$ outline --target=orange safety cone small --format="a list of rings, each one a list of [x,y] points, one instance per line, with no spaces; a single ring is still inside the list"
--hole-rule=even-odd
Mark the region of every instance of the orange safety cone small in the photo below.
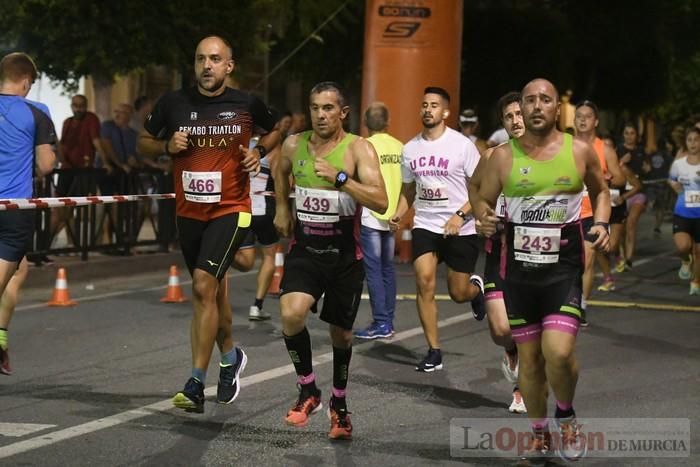
[[[47,304],[48,306],[57,307],[68,307],[77,305],[77,302],[70,299],[67,283],[67,275],[64,268],[59,268],[57,274],[54,291],[51,300]]]
[[[280,288],[281,282],[283,276],[284,264],[284,254],[282,245],[278,244],[277,249],[275,255],[275,269],[271,283],[267,293],[271,295],[279,295],[281,290]]]
[[[411,262],[412,256],[412,234],[410,229],[402,229],[400,235],[398,248],[399,252],[399,262],[403,264]]]
[[[173,265],[170,267],[168,285],[167,289],[166,294],[160,301],[166,303],[181,303],[187,300],[180,285],[178,271],[177,266]]]

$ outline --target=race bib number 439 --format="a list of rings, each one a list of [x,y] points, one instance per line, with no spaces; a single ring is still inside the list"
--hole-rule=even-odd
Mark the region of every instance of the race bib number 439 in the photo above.
[[[182,171],[182,182],[185,198],[188,201],[200,203],[218,203],[221,199],[221,172],[198,172]]]
[[[514,227],[514,253],[516,261],[538,264],[552,264],[558,262],[560,249],[561,231],[559,228],[538,228],[519,226]]]
[[[334,223],[340,221],[339,212],[339,192],[335,190],[325,190],[309,188],[303,188],[296,186],[296,201],[297,218],[301,221],[316,223]]]

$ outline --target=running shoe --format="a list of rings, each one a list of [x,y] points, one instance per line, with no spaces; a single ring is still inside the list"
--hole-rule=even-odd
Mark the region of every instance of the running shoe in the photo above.
[[[217,402],[224,404],[230,404],[236,399],[240,391],[240,375],[245,369],[247,362],[247,356],[243,350],[237,347],[236,349],[237,359],[235,364],[229,365],[220,364],[220,370],[219,381],[217,387]]]
[[[10,365],[8,349],[4,349],[0,348],[0,374],[8,375],[12,375],[12,370]]]
[[[419,362],[415,369],[416,371],[423,372],[432,372],[438,370],[442,370],[443,368],[441,353],[440,349],[434,349],[430,348],[425,358]]]
[[[249,321],[260,321],[269,320],[272,316],[256,306],[254,305],[249,308]]]
[[[364,330],[358,331],[354,334],[356,338],[364,339],[368,339],[387,338],[392,337],[394,333],[392,324],[386,323],[380,323],[374,322]]]
[[[480,276],[476,275],[472,275],[469,280],[472,284],[477,286],[479,288],[479,292],[475,298],[471,300],[471,303],[473,315],[476,320],[479,321],[483,320],[486,314],[485,302],[484,297],[484,285],[483,280]]]
[[[328,436],[330,439],[339,440],[350,440],[352,437],[352,426],[349,414],[352,414],[347,409],[347,407],[341,407],[345,404],[338,404],[334,401],[334,397],[331,397],[328,410],[327,415],[331,422],[331,424]]]
[[[682,260],[680,269],[678,271],[678,277],[682,280],[688,280],[690,279],[692,275],[691,270],[691,263],[688,261],[683,261]]]
[[[621,273],[626,271],[627,270],[626,266],[627,266],[625,261],[624,258],[619,258],[616,264],[615,268],[616,272]]]
[[[204,412],[204,385],[200,381],[193,377],[191,377],[186,383],[184,389],[176,394],[171,401],[175,407],[183,409],[187,412],[202,413]]]
[[[603,283],[598,287],[598,291],[606,292],[613,291],[614,291],[616,287],[615,284],[614,279],[611,277],[613,276],[609,276],[605,278]]]
[[[512,355],[505,351],[501,366],[502,371],[507,381],[511,383],[517,383],[518,380],[519,366],[518,356],[517,352]]]
[[[587,320],[587,314],[586,310],[581,309],[581,317],[579,321],[579,325],[582,327],[587,327],[589,326],[589,322]]]
[[[529,439],[529,443],[527,448],[523,453],[516,465],[520,467],[525,467],[545,465],[549,462],[552,456],[551,447],[551,434],[547,431],[540,433],[533,433]]]
[[[293,408],[288,411],[285,420],[287,424],[297,427],[303,427],[307,425],[309,417],[322,409],[321,394],[319,390],[317,394],[312,394],[300,388],[300,392],[298,400]]]
[[[586,439],[585,435],[581,431],[582,425],[578,424],[575,417],[565,420],[555,419],[559,429],[559,434],[560,438],[556,444],[556,453],[561,459],[567,462],[576,461],[584,457],[587,451]]]
[[[519,390],[515,389],[512,394],[513,398],[512,402],[509,407],[509,412],[512,413],[522,414],[527,413],[526,407],[523,400],[522,396]]]
[[[690,285],[689,295],[700,295],[700,282],[692,281]]]

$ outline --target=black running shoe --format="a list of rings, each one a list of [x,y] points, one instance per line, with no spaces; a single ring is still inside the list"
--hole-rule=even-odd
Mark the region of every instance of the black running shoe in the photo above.
[[[184,389],[176,394],[171,401],[175,407],[183,409],[187,412],[202,413],[204,412],[204,385],[198,380],[192,377],[186,382]]]
[[[231,365],[226,365],[220,364],[220,370],[219,381],[217,387],[217,401],[222,404],[231,404],[236,398],[240,391],[240,375],[243,371],[247,363],[247,356],[242,349],[236,347],[237,360],[235,364]]]
[[[476,275],[472,275],[469,281],[474,285],[479,286],[479,292],[475,298],[471,300],[472,311],[475,319],[479,321],[483,320],[486,315],[485,301],[484,296],[484,285],[483,280],[480,276]]]
[[[425,358],[421,360],[415,368],[416,371],[423,372],[432,372],[438,370],[442,370],[443,367],[440,349],[429,349],[428,353]]]

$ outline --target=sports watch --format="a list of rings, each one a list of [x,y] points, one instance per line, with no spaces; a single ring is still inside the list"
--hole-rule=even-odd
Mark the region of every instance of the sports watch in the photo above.
[[[348,179],[348,174],[344,171],[340,170],[337,174],[335,178],[334,188],[340,189],[343,185],[347,183]]]

